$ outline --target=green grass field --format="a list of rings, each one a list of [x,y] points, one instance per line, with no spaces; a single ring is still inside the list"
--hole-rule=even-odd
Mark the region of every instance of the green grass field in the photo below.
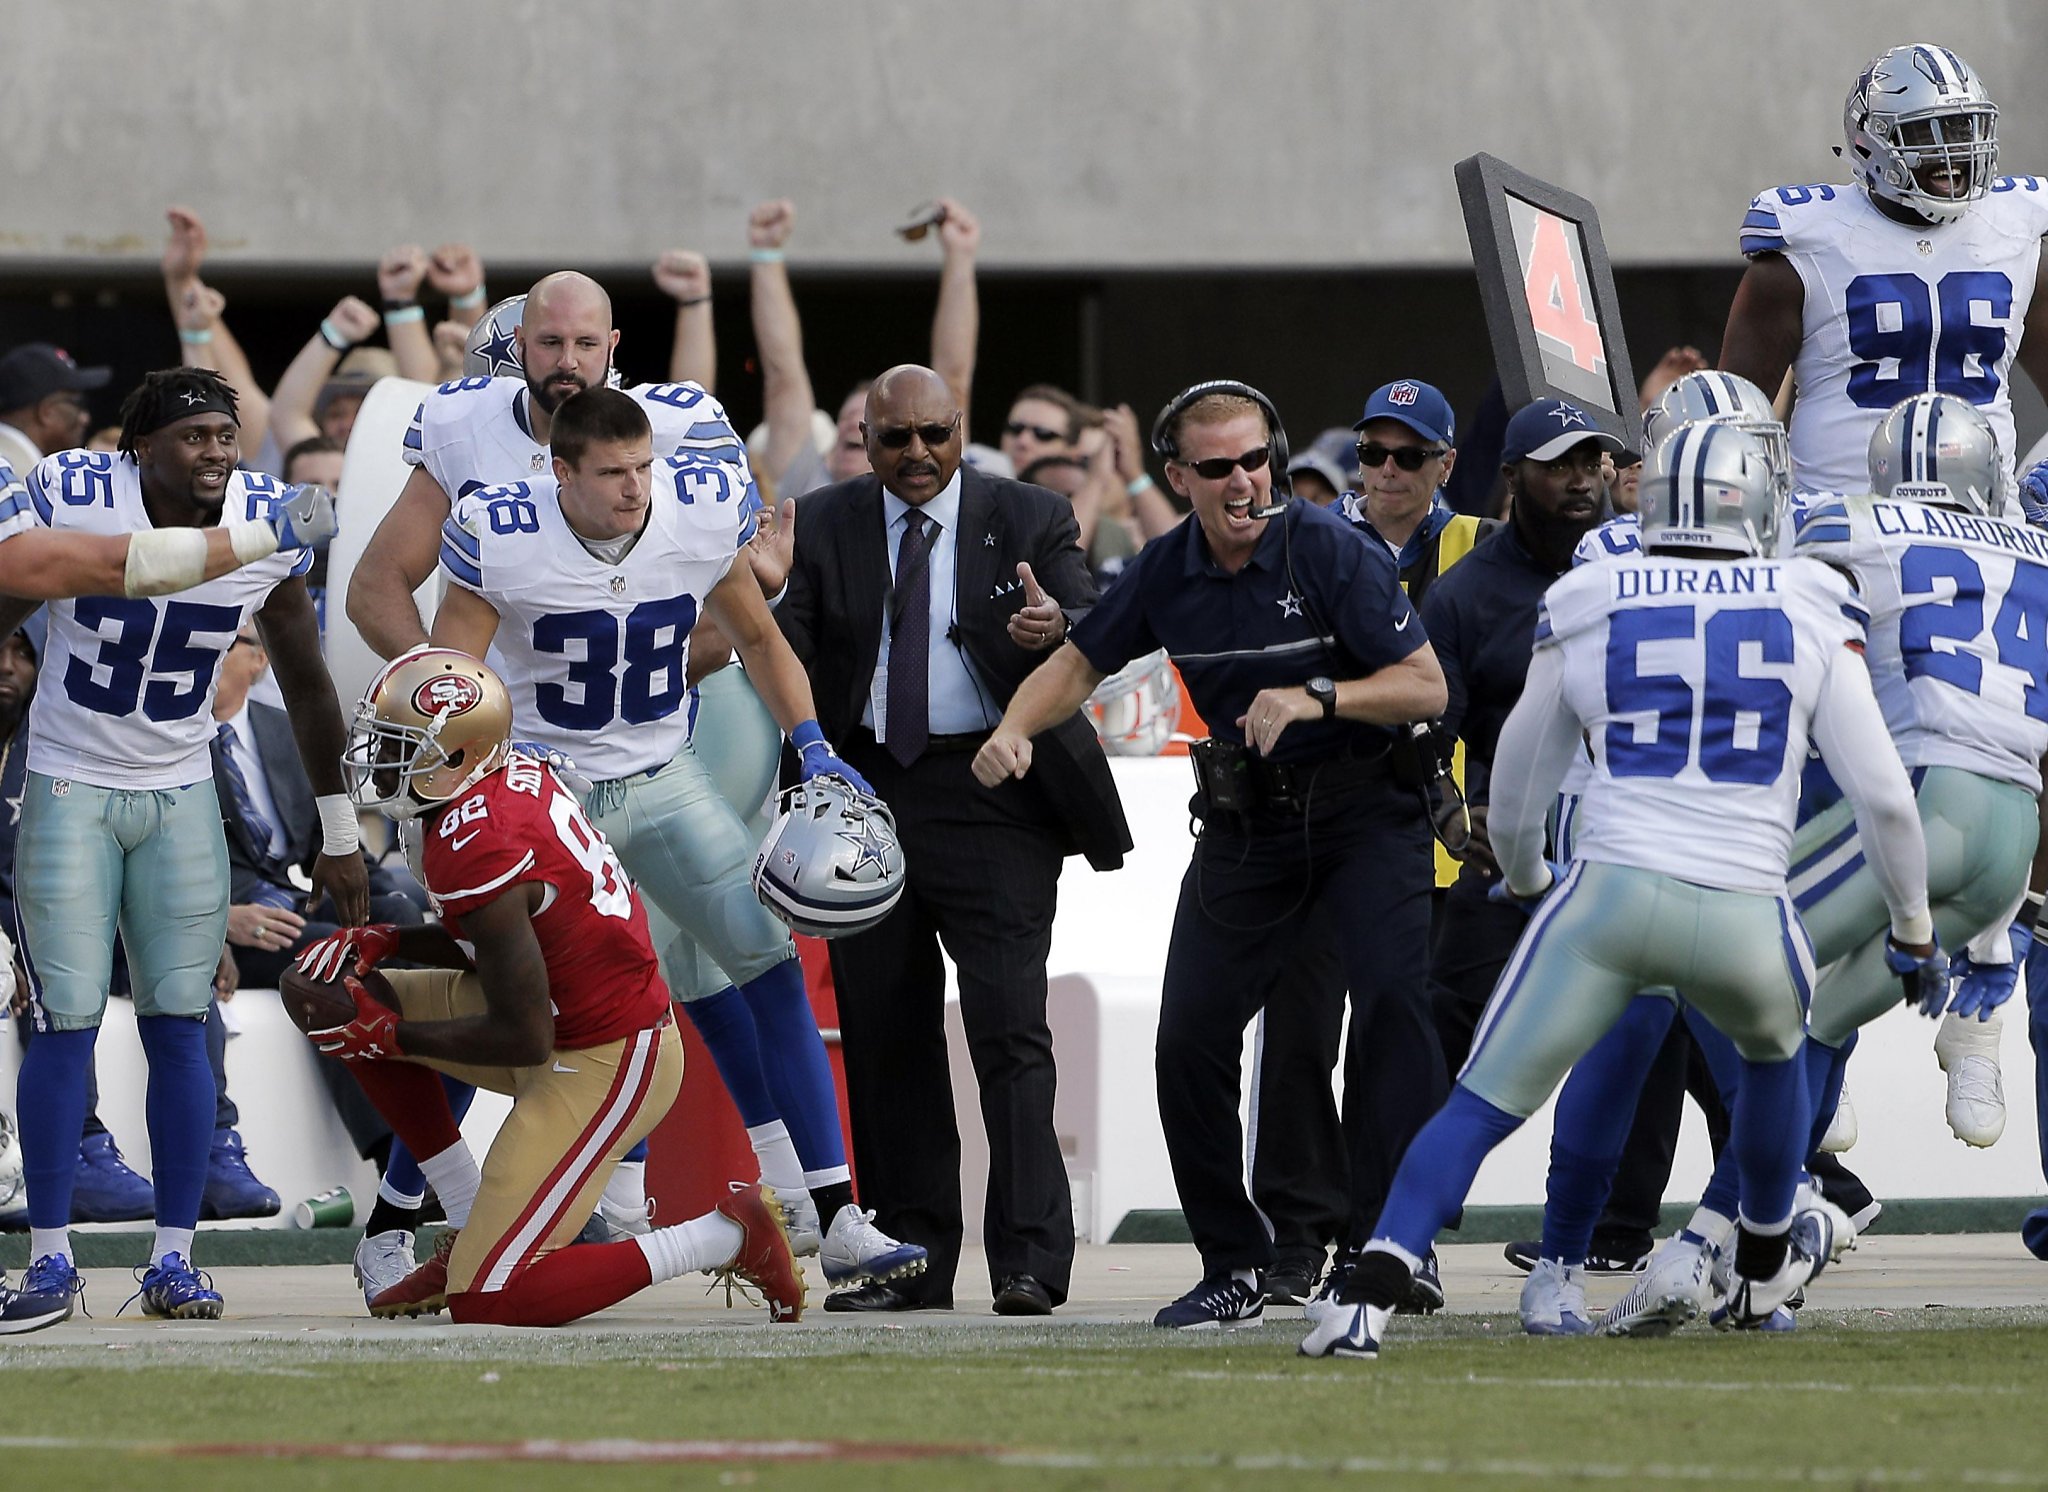
[[[1174,1337],[1136,1326],[964,1332],[927,1327],[820,1332],[707,1330],[651,1335],[545,1334],[323,1345],[276,1341],[0,1348],[0,1485],[11,1489],[433,1486],[437,1488],[749,1486],[764,1488],[1262,1488],[1330,1482],[1380,1487],[1890,1485],[2048,1487],[2048,1432],[2034,1412],[2048,1385],[2048,1312],[1948,1311],[1808,1315],[1793,1338],[1730,1337],[1699,1330],[1658,1343],[1525,1340],[1508,1317],[1461,1317],[1405,1326],[1379,1363],[1307,1362],[1292,1355],[1302,1328],[1290,1320],[1220,1336]],[[400,1446],[484,1446],[475,1459],[425,1466]],[[772,1452],[711,1442],[781,1442]]]

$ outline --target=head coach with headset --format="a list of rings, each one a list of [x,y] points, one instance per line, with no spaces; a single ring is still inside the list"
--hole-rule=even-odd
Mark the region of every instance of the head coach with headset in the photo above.
[[[1199,836],[1183,885],[1165,971],[1156,1060],[1161,1120],[1180,1199],[1203,1262],[1204,1279],[1155,1318],[1162,1327],[1197,1327],[1258,1318],[1272,1243],[1244,1185],[1238,1095],[1242,1033],[1273,985],[1272,971],[1318,905],[1339,929],[1354,1015],[1346,1062],[1347,1126],[1355,1175],[1392,1169],[1443,1088],[1425,990],[1432,840],[1419,785],[1411,785],[1393,728],[1436,717],[1447,702],[1444,678],[1384,548],[1367,544],[1340,516],[1285,497],[1286,439],[1270,400],[1244,383],[1215,381],[1187,388],[1163,410],[1152,436],[1174,490],[1192,504],[1193,516],[1143,549],[1052,658],[1025,681],[973,765],[984,785],[1026,776],[1042,758],[1032,739],[1131,659],[1166,647],[1215,737],[1195,750]]]

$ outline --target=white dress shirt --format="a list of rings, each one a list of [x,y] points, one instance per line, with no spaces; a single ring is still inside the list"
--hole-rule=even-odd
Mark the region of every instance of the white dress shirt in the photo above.
[[[931,592],[928,650],[928,728],[931,735],[962,734],[989,730],[1001,719],[992,692],[974,671],[963,646],[950,638],[957,619],[957,564],[961,477],[958,470],[938,495],[916,509],[885,489],[883,495],[886,550],[892,583],[909,513],[916,511],[939,527],[936,539],[928,538],[928,576]],[[881,644],[861,723],[886,743],[886,710],[891,633],[889,609],[884,601]]]

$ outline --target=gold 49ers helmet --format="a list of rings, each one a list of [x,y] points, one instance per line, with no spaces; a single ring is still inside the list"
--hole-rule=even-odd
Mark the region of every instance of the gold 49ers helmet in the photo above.
[[[402,656],[376,676],[358,707],[342,763],[350,798],[357,804],[404,820],[451,800],[504,762],[510,751],[511,707],[506,687],[491,668],[461,652],[424,647]]]

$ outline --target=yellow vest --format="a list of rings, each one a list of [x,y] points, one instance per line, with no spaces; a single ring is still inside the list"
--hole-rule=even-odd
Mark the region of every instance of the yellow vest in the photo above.
[[[1452,517],[1436,538],[1436,562],[1432,579],[1441,575],[1471,551],[1481,534],[1481,519],[1461,514]],[[1448,888],[1457,878],[1461,862],[1453,859],[1438,842],[1435,846],[1436,885],[1439,889]],[[1452,776],[1462,793],[1464,787],[1465,747],[1461,738],[1454,746]]]

